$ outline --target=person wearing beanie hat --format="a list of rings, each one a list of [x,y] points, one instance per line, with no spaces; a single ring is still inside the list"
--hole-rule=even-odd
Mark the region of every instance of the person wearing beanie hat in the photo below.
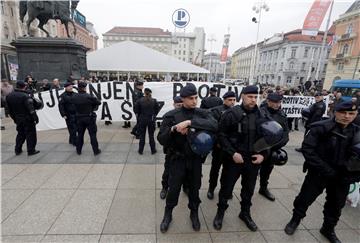
[[[101,103],[96,97],[91,95],[86,92],[86,88],[87,84],[86,82],[78,82],[78,93],[74,93],[70,101],[75,107],[76,118],[77,124],[77,132],[76,151],[78,155],[81,155],[84,142],[84,135],[87,128],[90,137],[90,141],[93,151],[94,155],[97,155],[101,153],[98,143],[96,135],[97,131],[96,119],[96,115],[95,111],[99,108],[98,107]]]
[[[216,96],[217,94],[217,89],[215,87],[211,87],[213,88],[210,88],[210,96],[203,99],[201,102],[200,108],[207,109],[209,109],[223,104],[223,102],[221,98]]]
[[[73,83],[69,81],[68,82],[64,84],[65,91],[59,96],[59,101],[58,105],[59,111],[61,116],[65,119],[69,134],[69,143],[76,147],[77,141],[77,129],[76,110],[75,106],[71,101],[71,100],[75,93],[73,91]],[[80,83],[79,86],[81,88],[85,85],[86,88],[86,83]]]
[[[221,147],[219,142],[217,142],[214,147],[212,153],[212,158],[210,174],[209,179],[209,188],[207,194],[208,199],[212,200],[214,197],[214,191],[217,185],[219,174],[220,169],[223,162],[221,158]],[[235,92],[231,91],[227,91],[223,96],[223,104],[215,107],[211,109],[211,112],[214,118],[219,122],[220,122],[222,114],[228,110],[235,105],[236,100],[236,96]]]
[[[326,105],[323,100],[323,96],[321,92],[315,92],[314,97],[316,102],[309,107],[310,113],[309,111],[309,116],[305,123],[305,132],[304,134],[306,135],[311,125],[312,124],[316,122],[321,120],[326,111]],[[302,152],[301,148],[296,148],[295,150],[298,152]]]
[[[164,216],[160,225],[161,232],[165,233],[168,229],[172,220],[172,213],[173,209],[178,203],[179,196],[183,183],[186,182],[189,186],[188,197],[189,201],[188,206],[190,210],[190,219],[194,230],[199,231],[201,226],[198,214],[199,206],[201,202],[199,195],[199,190],[201,186],[202,168],[203,157],[192,150],[191,141],[191,134],[201,131],[205,133],[216,133],[218,127],[217,121],[213,118],[209,112],[203,109],[196,108],[197,104],[197,91],[195,86],[190,83],[183,87],[180,91],[180,95],[183,101],[183,106],[179,109],[175,109],[168,112],[163,116],[163,120],[157,139],[167,150],[171,151],[171,155],[169,163],[169,186],[166,198],[166,203]]]
[[[155,154],[157,152],[154,138],[155,126],[156,117],[160,109],[157,100],[152,98],[152,92],[150,88],[145,88],[144,91],[145,96],[139,99],[135,104],[134,111],[137,116],[137,129],[140,140],[139,143],[138,153],[142,155],[144,151],[146,130],[148,130],[149,138],[149,142],[151,150],[151,154]]]
[[[163,170],[161,185],[162,183],[162,189],[160,192],[160,197],[161,199],[165,199],[168,191],[169,185],[168,183],[169,179],[169,166],[171,154],[164,146],[165,161],[164,164],[164,172]],[[173,105],[174,109],[178,109],[182,107],[182,102],[183,104],[182,98],[179,96],[175,96],[173,99]],[[185,185],[183,185],[183,189],[187,189]]]
[[[302,146],[302,151],[305,161],[303,168],[304,172],[307,172],[299,193],[296,197],[293,203],[292,217],[286,226],[284,230],[286,234],[290,235],[294,234],[301,221],[306,215],[307,210],[320,195],[325,191],[326,193],[325,202],[323,208],[323,223],[319,233],[326,238],[330,242],[341,242],[336,234],[335,229],[341,215],[342,209],[345,205],[350,186],[352,183],[360,181],[359,155],[360,139],[360,128],[354,124],[354,120],[358,113],[356,104],[350,101],[346,101],[338,104],[333,118],[320,121],[312,124],[304,139]]]
[[[219,193],[218,209],[215,217],[213,221],[213,225],[216,230],[221,230],[225,212],[228,207],[228,200],[232,194],[234,186],[241,175],[241,182],[242,186],[241,193],[241,210],[239,217],[251,231],[257,231],[257,226],[250,215],[251,200],[254,192],[256,181],[260,166],[267,154],[267,150],[254,151],[255,142],[263,138],[260,127],[264,117],[257,106],[258,92],[257,86],[252,86],[243,87],[241,97],[242,101],[241,105],[236,105],[223,114],[219,125],[219,136],[218,136],[223,153],[223,168],[221,178],[221,187]]]
[[[284,132],[283,138],[279,144],[275,147],[271,148],[269,155],[277,151],[286,145],[289,140],[289,128],[287,120],[287,117],[285,113],[281,108],[281,104],[283,97],[280,93],[275,92],[268,94],[265,105],[260,108],[263,113],[267,115],[280,124]],[[275,201],[275,196],[269,191],[268,186],[270,176],[272,171],[274,167],[274,162],[270,156],[261,163],[260,176],[260,183],[259,194],[271,201]]]
[[[27,152],[29,156],[39,153],[40,151],[36,149],[37,140],[36,125],[39,121],[34,105],[34,101],[30,93],[26,90],[28,85],[23,81],[17,81],[15,90],[6,96],[6,101],[10,117],[13,119],[16,125],[17,134],[15,142],[15,154],[19,155],[23,152],[22,147],[25,141],[27,146]]]

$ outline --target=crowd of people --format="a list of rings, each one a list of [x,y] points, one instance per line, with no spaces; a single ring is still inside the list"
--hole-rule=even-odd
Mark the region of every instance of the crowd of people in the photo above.
[[[283,89],[279,87],[271,87],[248,85],[241,90],[241,104],[236,106],[236,94],[232,91],[226,92],[221,98],[216,96],[217,91],[214,87],[210,89],[210,96],[203,99],[198,107],[198,92],[194,84],[188,83],[180,91],[180,96],[174,97],[174,109],[164,114],[157,138],[166,156],[162,181],[161,199],[166,199],[164,214],[160,227],[161,232],[165,233],[170,226],[174,209],[177,205],[181,188],[188,194],[191,224],[194,230],[199,232],[201,225],[198,214],[200,202],[199,191],[201,187],[202,165],[212,150],[212,158],[207,198],[213,201],[215,189],[220,181],[220,187],[216,214],[214,215],[213,226],[216,230],[221,230],[228,204],[231,199],[236,182],[241,177],[241,200],[239,217],[251,231],[257,231],[258,227],[251,216],[252,199],[259,174],[260,180],[259,194],[271,201],[276,201],[275,197],[268,188],[270,176],[275,165],[284,165],[288,159],[284,146],[288,143],[293,121],[295,130],[299,129],[299,119],[287,117],[281,106],[284,95],[303,95],[298,89]],[[350,184],[360,180],[360,136],[358,112],[360,92],[354,93],[354,99],[348,101],[342,100],[340,91],[335,91],[331,94],[327,91],[310,91],[304,95],[313,95],[316,101],[302,116],[306,119],[304,140],[299,151],[305,156],[304,171],[307,173],[299,194],[295,199],[292,217],[284,229],[286,234],[293,235],[304,216],[308,208],[325,189],[327,194],[324,210],[324,221],[320,232],[331,242],[340,242],[335,232],[335,228],[344,207]],[[101,153],[97,139],[96,111],[101,102],[95,97],[86,92],[87,83],[91,80],[68,80],[64,85],[64,92],[60,95],[58,107],[61,116],[65,119],[69,133],[69,143],[75,147],[77,154],[81,155],[84,142],[84,132],[88,129],[94,156]],[[35,111],[42,108],[42,102],[36,99],[33,94],[38,87],[31,77],[27,77],[25,81],[17,81],[14,91],[6,81],[2,85],[2,98],[6,104],[8,114],[14,120],[18,134],[15,143],[15,155],[21,155],[23,143],[27,142],[27,152],[29,156],[39,153],[36,149],[36,124],[40,121]],[[150,148],[153,155],[157,152],[155,137],[156,117],[159,111],[159,105],[150,88],[144,88],[143,81],[134,81],[133,106],[137,121],[131,132],[139,139],[138,154],[143,155],[146,131],[148,131]],[[46,79],[40,86],[40,90],[60,89],[59,80],[54,79],[51,86]],[[324,95],[334,95],[328,108],[324,102]],[[262,97],[261,105],[257,105],[259,93]],[[327,109],[329,114],[327,119],[322,118]],[[129,128],[130,124],[125,122],[123,128]],[[73,91],[76,82],[78,91]]]

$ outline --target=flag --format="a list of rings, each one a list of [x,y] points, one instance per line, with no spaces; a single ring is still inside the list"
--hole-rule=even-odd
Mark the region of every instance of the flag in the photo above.
[[[227,61],[227,57],[229,44],[230,34],[226,34],[225,36],[224,34],[224,41],[222,49],[220,58],[220,62],[225,62]]]
[[[320,27],[332,0],[315,0],[304,21],[302,33],[303,35],[307,35],[316,36],[318,33]]]

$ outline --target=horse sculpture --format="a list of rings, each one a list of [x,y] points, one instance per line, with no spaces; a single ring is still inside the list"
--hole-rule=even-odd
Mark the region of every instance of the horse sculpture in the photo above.
[[[36,17],[39,21],[38,28],[39,28],[46,33],[47,37],[50,37],[50,34],[43,27],[48,21],[50,19],[60,20],[65,26],[68,38],[70,37],[68,26],[69,21],[73,25],[74,29],[74,38],[76,34],[76,28],[74,23],[71,18],[78,4],[79,0],[55,1],[44,1],[27,0],[20,1],[20,5],[19,9],[20,13],[20,19],[22,23],[27,12],[28,14],[28,20],[26,21],[27,27],[27,32],[29,36],[31,36],[30,31],[30,24]],[[70,8],[72,9],[70,13]],[[71,1],[71,8],[70,6]]]

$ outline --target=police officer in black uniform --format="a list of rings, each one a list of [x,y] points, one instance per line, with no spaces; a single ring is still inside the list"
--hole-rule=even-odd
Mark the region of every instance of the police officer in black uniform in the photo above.
[[[326,111],[326,105],[323,101],[323,96],[321,92],[316,92],[314,97],[316,102],[310,106],[309,110],[310,110],[308,119],[307,120],[305,124],[305,134],[307,133],[310,128],[311,124],[315,122],[319,121],[323,118],[322,117]],[[296,148],[295,150],[298,152],[302,152],[301,148]]]
[[[99,148],[97,139],[96,134],[97,130],[96,121],[96,113],[93,111],[96,111],[101,103],[96,97],[90,95],[90,94],[86,93],[86,89],[87,83],[81,81],[78,85],[78,93],[73,95],[72,100],[71,98],[71,103],[75,105],[77,125],[78,139],[76,147],[77,154],[81,154],[84,141],[84,134],[86,129],[88,130],[90,138],[90,142],[95,156],[101,153],[101,151]]]
[[[306,217],[306,212],[308,208],[325,189],[327,194],[323,212],[324,214],[324,221],[320,233],[333,243],[340,242],[335,233],[334,229],[341,215],[341,211],[345,204],[349,189],[350,184],[360,180],[360,172],[359,149],[357,149],[357,159],[353,161],[352,151],[353,147],[360,148],[359,127],[352,123],[358,113],[356,104],[350,101],[346,101],[338,104],[335,108],[335,118],[320,121],[312,124],[302,144],[302,150],[305,158],[304,171],[308,171],[306,175],[299,194],[295,199],[294,204],[293,215],[289,223],[286,225],[285,232],[290,235],[294,233],[302,218]]]
[[[201,175],[203,158],[195,153],[191,150],[188,135],[190,129],[203,130],[215,133],[217,130],[217,122],[208,111],[196,108],[198,97],[196,87],[192,84],[188,84],[181,89],[180,94],[183,100],[183,107],[167,112],[164,117],[158,136],[158,141],[164,146],[171,151],[169,179],[169,188],[166,200],[166,204],[164,216],[160,226],[161,232],[166,232],[172,219],[172,210],[177,205],[180,191],[185,178],[188,180],[189,188],[189,195],[188,193],[189,202],[188,206],[191,211],[190,218],[192,222],[192,226],[195,231],[199,231],[201,226],[198,216],[198,209],[201,202],[199,195],[199,190],[201,186]]]
[[[161,199],[165,199],[168,191],[169,185],[168,181],[169,179],[169,166],[171,155],[170,150],[168,149],[164,146],[163,150],[164,150],[165,157],[164,170],[162,176],[162,182],[161,180],[162,185],[162,189],[160,193],[160,197]],[[173,102],[174,109],[180,109],[182,106],[182,100],[180,96],[177,96],[173,98]]]
[[[200,108],[207,109],[209,109],[223,104],[223,102],[221,98],[216,96],[217,90],[215,87],[211,87],[213,88],[210,88],[210,96],[203,99],[201,102]]]
[[[26,139],[27,145],[27,151],[29,156],[41,152],[35,149],[37,141],[36,125],[40,121],[36,113],[34,105],[34,101],[30,94],[26,90],[26,84],[22,81],[18,81],[16,84],[16,89],[6,97],[6,101],[8,105],[9,113],[10,117],[14,120],[18,134],[17,133],[15,148],[15,154],[18,155],[22,153],[22,146]]]
[[[136,102],[145,95],[144,94],[142,91],[143,89],[143,82],[141,81],[135,81],[135,84],[133,98],[133,105],[135,109]],[[138,124],[136,123],[131,132],[132,135],[136,136],[137,139],[139,139],[139,137]],[[138,119],[138,113],[137,115],[134,108],[134,112],[136,116],[136,119]],[[130,127],[130,121],[128,124],[128,127]]]
[[[213,224],[214,228],[218,230],[222,229],[222,223],[225,211],[228,207],[228,200],[233,191],[234,186],[240,175],[242,176],[241,183],[241,211],[238,217],[243,220],[249,229],[253,231],[257,231],[257,226],[251,217],[250,213],[251,201],[254,191],[257,177],[260,166],[266,156],[266,152],[254,152],[254,145],[257,140],[261,138],[259,131],[259,126],[264,119],[263,116],[257,106],[258,88],[255,86],[248,86],[242,89],[242,104],[235,106],[223,114],[219,126],[219,139],[224,155],[223,168],[220,182],[221,186],[219,194],[219,200],[217,213],[214,219]]]
[[[145,96],[141,98],[137,101],[135,105],[134,110],[138,117],[138,129],[140,138],[139,145],[138,153],[143,154],[145,142],[146,129],[148,129],[149,137],[149,142],[151,150],[151,154],[155,154],[157,152],[154,138],[155,124],[156,116],[159,111],[159,106],[157,100],[152,98],[152,92],[150,88],[145,88],[144,92]]]
[[[221,147],[219,143],[220,142],[217,142],[214,147],[212,153],[212,160],[209,181],[209,188],[207,193],[207,197],[210,199],[214,199],[214,191],[217,185],[217,184],[219,173],[220,168],[222,164],[221,151]],[[223,113],[232,107],[233,107],[236,101],[236,96],[234,92],[232,91],[227,91],[223,96],[223,104],[219,106],[217,106],[211,109],[211,112],[214,118],[219,122]]]
[[[62,93],[59,98],[59,102],[58,106],[61,116],[65,119],[66,123],[69,133],[69,143],[76,147],[77,141],[77,136],[76,115],[76,110],[75,105],[71,102],[71,98],[73,97],[75,93],[73,91],[73,84],[72,82],[68,82],[64,84],[65,92]]]
[[[278,122],[282,127],[284,132],[284,136],[281,142],[271,149],[271,153],[281,148],[286,145],[289,140],[289,129],[287,121],[287,117],[285,113],[281,109],[281,103],[283,96],[277,93],[270,93],[267,97],[266,104],[260,108],[264,114],[268,115],[272,119]],[[269,158],[263,161],[261,165],[260,174],[260,186],[259,193],[271,201],[275,201],[274,195],[269,191],[267,186],[270,175],[274,167],[274,164],[270,155]]]

